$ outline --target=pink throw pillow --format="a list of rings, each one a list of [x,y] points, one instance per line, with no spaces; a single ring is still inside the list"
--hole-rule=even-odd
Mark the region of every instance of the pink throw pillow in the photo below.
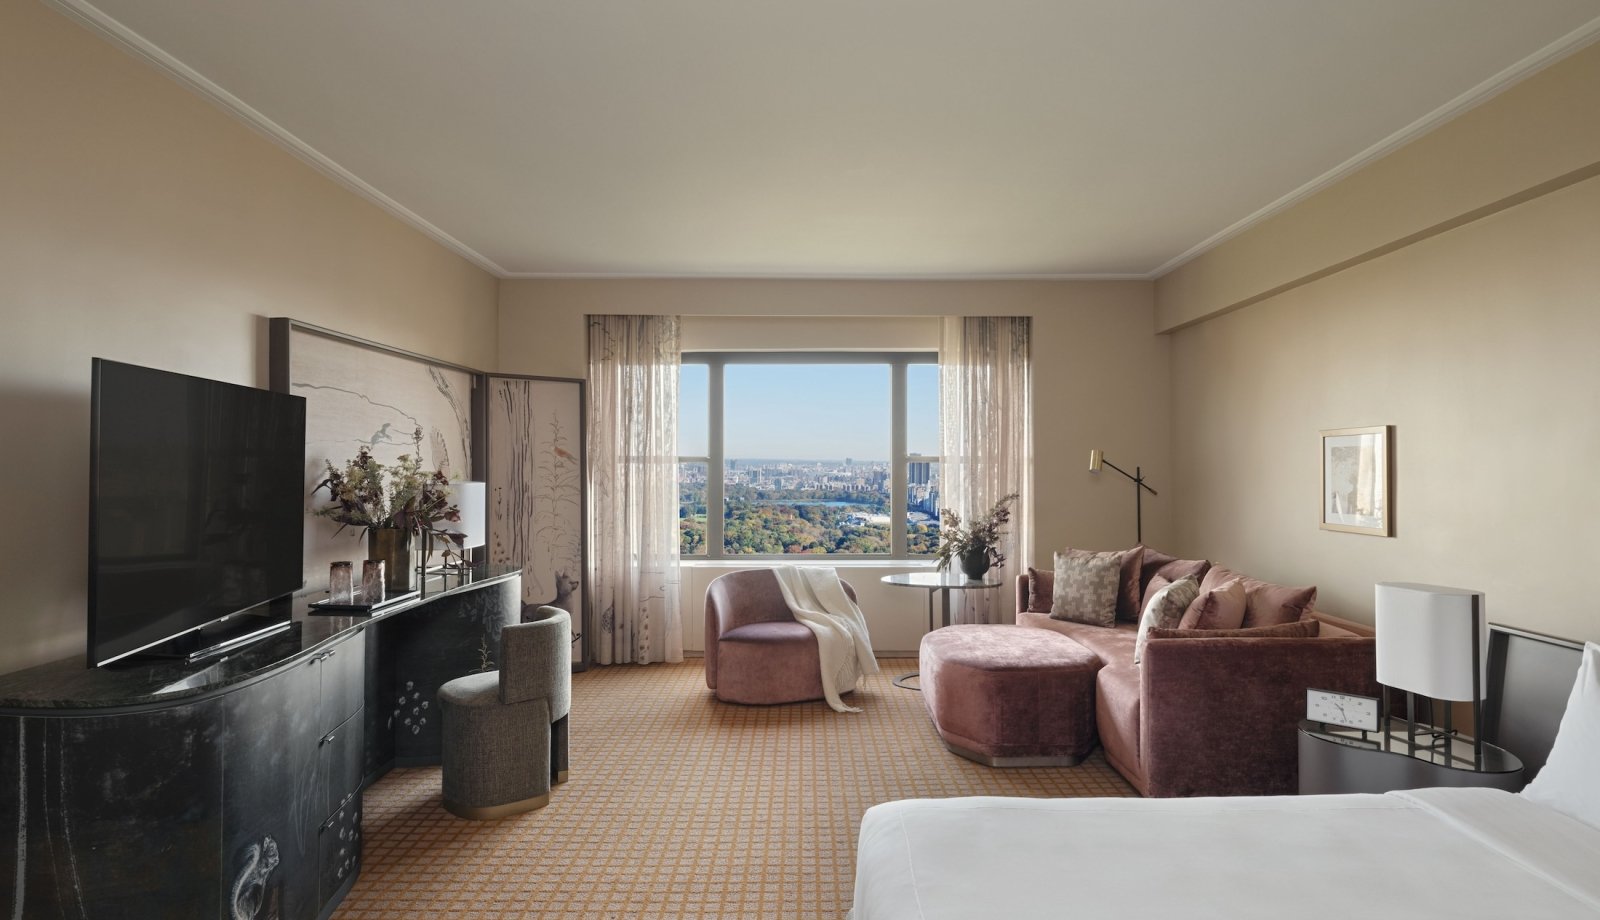
[[[1241,628],[1246,615],[1247,595],[1244,583],[1241,579],[1236,578],[1202,591],[1185,612],[1177,628],[1185,630],[1228,630]]]

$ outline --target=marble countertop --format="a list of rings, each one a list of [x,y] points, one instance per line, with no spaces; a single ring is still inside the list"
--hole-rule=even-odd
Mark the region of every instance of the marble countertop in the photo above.
[[[371,624],[443,598],[520,576],[515,567],[480,567],[464,577],[432,575],[423,582],[421,594],[365,614],[328,614],[313,612],[309,604],[326,596],[325,591],[307,591],[273,604],[268,608],[277,618],[288,614],[289,628],[222,654],[190,663],[180,659],[135,658],[97,668],[88,668],[82,655],[0,675],[0,710],[108,709],[170,703],[178,699],[207,695],[308,656],[322,648]]]

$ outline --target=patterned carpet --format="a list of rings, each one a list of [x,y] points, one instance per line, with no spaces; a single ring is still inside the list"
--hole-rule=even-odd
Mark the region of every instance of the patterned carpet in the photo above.
[[[774,707],[744,707],[717,703],[705,688],[701,663],[599,668],[574,676],[570,782],[556,788],[546,809],[496,822],[465,822],[442,811],[438,768],[394,770],[365,793],[365,867],[335,920],[570,918],[842,918],[852,899],[855,837],[863,812],[873,804],[901,798],[983,795],[1052,796],[1132,795],[1130,787],[1096,754],[1075,768],[990,769],[944,751],[915,692],[890,686],[891,677],[915,668],[915,661],[885,659],[882,673],[850,698],[864,714],[834,714],[822,702]]]

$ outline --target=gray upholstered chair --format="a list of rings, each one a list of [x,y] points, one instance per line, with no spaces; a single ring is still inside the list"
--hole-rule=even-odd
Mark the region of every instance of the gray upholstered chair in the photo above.
[[[793,618],[773,570],[760,569],[725,574],[711,581],[706,596],[704,661],[706,682],[718,700],[735,703],[766,705],[823,699],[819,649],[814,632]],[[852,586],[841,580],[844,590],[853,601],[857,596]]]
[[[439,690],[443,738],[443,798],[445,808],[457,816],[472,819],[495,819],[539,808],[548,804],[551,785],[566,781],[568,768],[568,721],[571,693],[571,626],[568,612],[549,606],[538,608],[532,621],[503,628],[500,647],[500,669],[453,679]]]

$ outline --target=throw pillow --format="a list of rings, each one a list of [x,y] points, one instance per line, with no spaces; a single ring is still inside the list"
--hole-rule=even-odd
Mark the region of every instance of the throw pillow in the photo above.
[[[1318,591],[1315,586],[1294,587],[1279,585],[1242,575],[1220,566],[1212,566],[1201,583],[1202,592],[1231,579],[1240,579],[1245,587],[1247,599],[1244,627],[1264,626],[1297,621],[1307,616],[1314,607]]]
[[[1600,644],[1586,643],[1576,678],[1545,766],[1520,794],[1526,798],[1542,804],[1600,830],[1600,785],[1595,782],[1595,764],[1600,761]]]
[[[1235,578],[1220,585],[1201,590],[1195,600],[1187,609],[1178,625],[1179,629],[1222,630],[1238,629],[1242,626],[1246,613],[1247,598],[1245,586],[1240,579]]]
[[[1027,569],[1028,589],[1028,603],[1026,608],[1027,612],[1036,612],[1049,613],[1052,608],[1053,586],[1045,582],[1045,577],[1051,573],[1043,573],[1031,566]]]
[[[1133,660],[1136,665],[1141,661],[1147,638],[1153,631],[1168,630],[1176,626],[1189,606],[1199,594],[1199,582],[1194,576],[1186,576],[1157,590],[1146,607],[1141,618]]]
[[[1144,552],[1145,548],[1141,545],[1137,545],[1131,549],[1120,552],[1122,558],[1121,579],[1118,589],[1116,613],[1116,620],[1134,623],[1139,622],[1143,607],[1141,600],[1143,595],[1142,578]],[[1061,552],[1093,552],[1068,548]],[[1045,606],[1039,611],[1030,605],[1030,609],[1039,612],[1050,610],[1049,606]]]
[[[1183,560],[1143,545],[1140,580],[1140,610],[1147,606],[1150,599],[1159,588],[1191,574],[1198,580],[1206,574],[1211,564],[1206,560]]]
[[[1144,548],[1141,544],[1122,552],[1121,580],[1119,587],[1116,616],[1117,620],[1135,623],[1140,621],[1142,612],[1141,599],[1141,579]]]
[[[1051,618],[1106,627],[1115,626],[1118,596],[1122,581],[1123,553],[1097,553],[1068,549],[1054,555],[1054,576]]]
[[[1272,626],[1234,629],[1210,629],[1155,628],[1150,631],[1148,639],[1181,638],[1319,638],[1321,623],[1314,618],[1300,621]]]

